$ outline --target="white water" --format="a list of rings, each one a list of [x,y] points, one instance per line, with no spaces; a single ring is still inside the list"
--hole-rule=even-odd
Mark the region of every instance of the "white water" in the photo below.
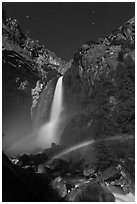
[[[63,77],[60,77],[57,82],[54,94],[51,110],[49,122],[43,125],[40,129],[38,135],[38,146],[44,148],[50,147],[52,142],[58,144],[59,142],[60,130],[59,125],[60,127],[60,122],[61,120],[60,115],[63,109],[63,92],[62,81]]]
[[[112,192],[114,194],[116,201],[114,202],[135,202],[135,196],[134,195],[130,193],[126,195],[118,194],[116,194]]]
[[[115,186],[111,185],[109,186],[108,187],[111,192],[112,192],[115,197],[115,202],[135,202],[135,196],[131,193],[126,194],[123,190],[122,188],[119,188]]]
[[[50,116],[50,120],[49,122],[57,121],[62,110],[63,104],[63,93],[62,82],[63,76],[58,79],[54,94],[54,96],[52,104],[51,112]]]

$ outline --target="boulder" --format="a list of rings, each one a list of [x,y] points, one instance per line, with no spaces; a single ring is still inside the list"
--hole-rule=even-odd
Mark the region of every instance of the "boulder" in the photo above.
[[[17,169],[16,166],[11,163],[7,156],[3,153],[2,156],[2,168],[3,172],[2,177],[2,201],[5,202],[22,202],[37,201],[37,196],[32,194],[32,193],[28,188],[25,183],[25,179],[22,177],[21,176],[21,168]]]
[[[30,163],[30,158],[28,154],[24,154],[18,157],[19,162],[18,163],[18,164],[24,166]]]
[[[113,181],[120,178],[121,176],[121,174],[117,167],[113,166],[112,166],[108,168],[102,173],[101,172],[100,178],[101,180],[108,181],[112,181],[113,179]]]
[[[96,171],[94,166],[92,165],[90,165],[83,170],[83,175],[87,177],[90,177],[88,176],[93,177],[91,176],[95,175],[95,171]]]
[[[100,184],[96,183],[93,183],[89,182],[89,183],[81,185],[80,187],[76,188],[69,193],[65,198],[64,201],[67,202],[114,202],[115,200],[115,198],[111,192],[107,189],[103,188]]]
[[[67,194],[67,188],[65,182],[61,177],[58,177],[56,178],[52,181],[50,185],[52,186],[52,189],[56,191],[61,198],[64,198]]]

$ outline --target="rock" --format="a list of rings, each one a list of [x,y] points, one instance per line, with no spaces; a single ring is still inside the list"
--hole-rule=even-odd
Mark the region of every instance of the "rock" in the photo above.
[[[53,95],[54,97],[54,92],[57,80],[58,79],[54,79],[47,83],[47,84],[43,90],[41,92],[40,96],[39,96],[37,101],[35,105],[33,106],[32,111],[32,116],[33,126],[35,130],[36,130],[42,126],[43,124],[47,122],[50,116],[50,111],[52,103]]]
[[[74,183],[68,180],[66,181],[65,179],[67,190],[68,192],[75,188],[75,187]]]
[[[52,181],[51,185],[54,190],[56,190],[56,191],[59,195],[62,199],[63,198],[67,195],[67,188],[65,182],[61,177],[58,177]]]
[[[57,158],[59,159],[54,159],[52,163],[50,164],[50,168],[54,170],[52,171],[63,171],[61,170],[66,171],[67,171],[69,167],[69,163],[66,161],[62,159],[61,159]]]
[[[31,154],[30,157],[30,165],[34,165],[36,169],[37,169],[39,165],[40,165],[44,166],[44,162],[45,164],[48,158],[47,154],[43,153],[38,153],[34,155]]]
[[[37,169],[37,173],[41,173],[39,174],[45,173],[45,170],[44,165],[38,165]]]
[[[42,174],[36,174],[34,171],[27,168],[24,169],[16,165],[13,165],[6,155],[3,153],[2,161],[3,175],[3,181],[2,185],[3,187],[2,196],[3,202],[36,202],[57,201],[61,201],[61,198],[49,184],[50,183],[50,179],[49,179]]]
[[[125,159],[124,168],[130,175],[132,180],[136,179],[135,178],[135,159],[133,158],[128,158],[126,161]]]
[[[89,165],[88,167],[84,169],[83,174],[84,176],[88,177],[88,176],[92,177],[95,173],[95,167],[94,169],[93,165]]]
[[[37,68],[40,72],[42,76],[43,71],[44,72],[46,76],[45,67],[49,68],[49,67],[53,70],[57,70],[59,74],[60,73],[63,74],[69,68],[71,64],[71,60],[68,62],[67,63],[59,58],[52,52],[47,49],[43,46],[39,45],[38,41],[31,39],[28,35],[24,34],[20,27],[18,21],[15,19],[3,17],[7,19],[3,21],[2,29],[3,33],[3,47],[8,50],[13,50],[21,53],[21,55],[25,56],[34,60]]]
[[[30,159],[29,155],[25,154],[22,155],[18,157],[19,162],[18,163],[23,166],[24,166],[30,163]]]
[[[100,175],[100,179],[105,181],[109,181],[113,180],[113,181],[120,178],[121,174],[117,167],[113,166],[112,166],[108,168]]]
[[[115,200],[115,198],[112,193],[108,190],[101,187],[102,186],[96,183],[86,183],[88,184],[83,184],[83,185],[77,188],[76,188],[67,195],[64,200],[66,203],[66,201],[69,202],[114,202]]]
[[[7,156],[3,153],[2,158],[2,168],[3,172],[2,177],[2,186],[3,190],[2,191],[2,201],[5,202],[23,202],[32,201],[36,200],[37,202],[37,197],[34,195],[32,193],[27,187],[25,183],[24,178],[19,175],[21,174],[17,172],[21,172],[21,169],[19,170],[16,169],[16,166],[11,163]]]

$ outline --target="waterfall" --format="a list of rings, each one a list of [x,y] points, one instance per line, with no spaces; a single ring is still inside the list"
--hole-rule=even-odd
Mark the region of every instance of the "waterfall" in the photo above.
[[[55,90],[52,104],[51,108],[50,117],[49,121],[41,127],[38,133],[37,142],[38,140],[38,146],[44,148],[50,147],[52,142],[53,143],[59,144],[60,137],[59,139],[60,133],[60,125],[61,119],[60,115],[63,109],[63,91],[62,82],[63,76],[62,76],[58,79]]]
[[[63,76],[59,78],[57,82],[57,85],[56,86],[53,100],[52,105],[50,117],[50,122],[57,120],[59,116],[61,111],[62,111],[63,104],[62,103],[63,99],[62,101],[63,93],[62,82]]]

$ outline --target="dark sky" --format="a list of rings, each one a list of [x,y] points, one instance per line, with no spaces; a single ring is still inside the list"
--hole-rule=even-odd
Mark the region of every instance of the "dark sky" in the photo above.
[[[96,40],[101,37],[109,33],[116,28],[120,26],[135,15],[134,3],[117,3],[109,2],[107,3],[103,2],[101,3],[97,2],[95,3],[91,2],[85,3],[81,2],[63,3],[59,2],[53,3],[43,2],[38,3],[34,2],[30,3],[19,2],[21,3],[9,2],[11,3],[3,3],[8,15],[9,16],[18,20],[21,27],[25,32],[29,32],[29,36],[34,39],[39,41],[41,45],[45,45],[46,48],[56,53],[57,56],[63,59],[68,60],[72,58],[75,51],[85,42],[92,40]]]

